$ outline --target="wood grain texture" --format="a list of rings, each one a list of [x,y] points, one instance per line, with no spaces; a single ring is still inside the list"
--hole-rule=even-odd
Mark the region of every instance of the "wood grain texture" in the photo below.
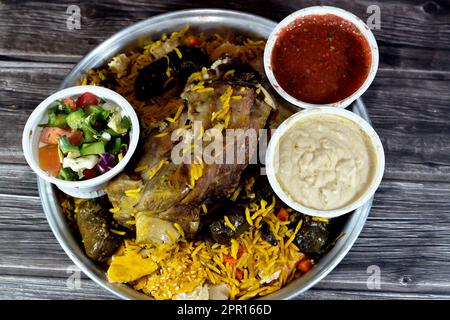
[[[19,300],[28,299],[38,300],[43,299],[61,300],[70,297],[71,300],[107,300],[116,299],[113,295],[104,290],[100,289],[95,283],[86,279],[81,279],[81,287],[77,289],[68,288],[65,279],[38,277],[22,277],[0,276],[0,288],[5,292],[2,299],[15,299]],[[357,299],[368,300],[397,299],[450,299],[450,294],[416,293],[400,293],[381,291],[363,291],[324,289],[317,287],[309,290],[300,297],[300,300],[316,300],[321,299],[344,300],[353,300]]]
[[[0,61],[0,118],[2,122],[2,128],[7,128],[0,136],[0,163],[25,163],[21,149],[21,137],[25,123],[34,108],[47,96],[56,91],[60,83],[64,77],[70,70],[73,65],[57,64],[27,63],[20,62]]]
[[[56,2],[50,1],[27,1],[23,2],[5,1],[0,9],[0,21],[6,21],[0,25],[0,56],[10,59],[44,61],[75,62],[109,36],[135,22],[143,20],[154,15],[176,10],[199,8],[219,8],[244,11],[279,21],[291,12],[304,7],[320,4],[331,4],[352,11],[364,20],[368,19],[367,7],[374,4],[379,5],[381,10],[381,29],[374,32],[380,45],[381,59],[381,66],[430,70],[450,70],[450,5],[448,1],[389,1],[375,2],[370,0],[358,1],[339,0],[335,1],[309,1],[297,0],[293,1],[273,0],[260,1],[256,0],[243,1],[185,1],[181,0],[159,1],[96,1],[94,6],[92,1],[76,1],[81,10],[81,30],[69,30],[66,26],[68,6],[75,3],[70,0]]]
[[[450,1],[399,1],[375,2],[381,7],[381,30],[374,31],[380,46],[381,60],[380,69],[373,84],[364,96],[373,124],[384,144],[386,156],[386,172],[368,220],[360,236],[347,256],[326,278],[299,299],[430,299],[435,298],[450,299],[450,20]],[[66,8],[74,2],[66,0],[57,3],[41,1],[1,1],[0,6],[0,127],[4,129],[0,137],[0,299],[113,299],[113,296],[84,276],[81,289],[69,289],[66,282],[69,275],[66,269],[73,264],[56,241],[45,219],[37,191],[35,176],[26,164],[21,151],[21,134],[27,117],[41,100],[56,90],[61,81],[79,59],[107,37],[133,23],[157,14],[174,10],[205,7],[227,8],[258,14],[277,21],[294,10],[311,5],[330,3],[349,10],[366,20],[366,9],[373,1],[255,1],[182,1],[178,0],[162,1],[78,1],[82,14],[82,29],[70,31],[66,27]],[[367,286],[367,268],[373,264],[381,268],[381,290],[369,290]]]

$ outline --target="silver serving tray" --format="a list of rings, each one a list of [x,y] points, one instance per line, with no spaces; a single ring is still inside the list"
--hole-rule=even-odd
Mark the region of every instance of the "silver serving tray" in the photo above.
[[[125,48],[142,45],[145,39],[151,37],[155,39],[160,37],[162,33],[170,33],[180,29],[187,24],[195,31],[215,32],[228,31],[234,31],[245,35],[262,38],[267,38],[277,23],[270,20],[253,15],[234,11],[209,9],[207,10],[185,10],[156,16],[133,25],[112,36],[97,47],[81,60],[67,76],[61,84],[60,89],[75,85],[84,73],[91,68],[100,66]],[[38,187],[44,211],[53,233],[64,250],[74,263],[92,280],[118,297],[125,299],[152,299],[147,296],[136,291],[128,285],[109,283],[103,270],[87,257],[82,246],[74,236],[60,208],[55,191],[55,187],[42,179],[38,179]],[[278,291],[262,298],[263,299],[292,299],[316,284],[335,268],[348,252],[359,235],[363,227],[372,205],[372,199],[362,207],[347,215],[347,219],[342,230],[345,234],[325,256],[320,259],[313,269],[303,276],[293,281]],[[362,100],[358,99],[351,107],[353,111],[369,121],[368,113]]]

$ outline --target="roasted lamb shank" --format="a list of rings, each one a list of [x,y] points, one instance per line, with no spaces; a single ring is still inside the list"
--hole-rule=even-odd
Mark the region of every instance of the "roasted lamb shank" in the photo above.
[[[211,68],[194,73],[189,78],[180,95],[180,107],[176,114],[168,120],[160,130],[156,130],[145,139],[142,155],[132,173],[123,173],[108,184],[106,190],[109,199],[113,205],[114,219],[124,226],[136,229],[137,242],[155,242],[155,237],[148,234],[150,229],[171,230],[172,237],[178,237],[181,232],[189,236],[195,235],[199,228],[201,214],[214,212],[226,198],[230,197],[239,185],[241,174],[257,151],[255,143],[259,138],[259,130],[264,128],[274,105],[271,98],[258,81],[260,76],[250,68],[237,65],[225,58],[212,64]],[[196,154],[195,146],[200,146],[204,152],[215,142],[215,148],[207,162],[203,154]],[[191,161],[174,161],[174,155]],[[170,237],[159,237],[162,242],[170,242]],[[182,231],[172,226],[182,227]],[[253,143],[249,142],[253,137]]]

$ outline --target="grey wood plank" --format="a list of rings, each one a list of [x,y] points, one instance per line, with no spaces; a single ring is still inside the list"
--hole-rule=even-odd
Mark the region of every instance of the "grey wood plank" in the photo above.
[[[24,126],[30,114],[45,97],[50,95],[57,90],[59,84],[67,73],[70,71],[72,65],[65,65],[8,62],[0,61],[0,127],[5,129],[0,136],[0,162],[5,163],[25,163],[21,148],[21,138]]]
[[[0,194],[10,195],[29,196],[38,196],[37,187],[37,177],[34,173],[28,166],[24,164],[20,164],[2,163],[0,166]]]
[[[380,267],[381,273],[381,290],[395,292],[429,292],[446,294],[450,292],[450,284],[448,275],[450,255],[450,204],[448,200],[450,189],[448,184],[425,182],[419,182],[383,181],[382,185],[375,197],[374,204],[367,222],[360,236],[348,255],[337,268],[321,283],[328,288],[332,287],[329,283],[340,283],[339,288],[363,291],[367,290],[366,282],[368,277],[367,268],[373,265]],[[339,281],[346,278],[344,282]]]
[[[323,293],[310,296],[312,298],[330,298],[339,297],[339,292],[344,291],[342,298],[352,298],[358,295],[369,298],[384,297],[395,298],[433,295],[447,297],[450,293],[450,280],[447,275],[450,268],[450,204],[447,197],[450,193],[450,183],[422,182],[409,182],[385,180],[376,196],[374,206],[367,222],[359,238],[349,253],[333,272],[315,287]],[[29,281],[20,277],[44,278],[43,282],[55,278],[55,283],[67,277],[67,267],[73,265],[52,235],[42,211],[39,198],[31,196],[25,197],[1,195],[0,201],[0,275],[7,276],[10,282],[17,276],[16,282]],[[367,288],[367,268],[372,265],[379,266],[381,271],[381,289],[375,292]],[[24,290],[23,295],[32,294],[33,289],[29,286]],[[8,294],[0,290],[0,299]],[[77,298],[79,293],[73,293],[73,298]],[[85,298],[92,298],[88,291]],[[27,206],[22,205],[26,199]],[[71,292],[66,296],[72,298]],[[105,293],[99,293],[100,298]]]
[[[406,292],[404,293],[400,293],[381,291],[364,291],[366,292],[347,290],[343,290],[321,289],[314,287],[303,294],[297,297],[297,299],[302,300],[358,300],[384,300],[388,299],[393,300],[427,300],[431,299],[448,300],[450,299],[450,294],[443,294],[423,293],[419,294]]]
[[[158,2],[138,1],[76,1],[81,10],[81,30],[69,30],[66,25],[67,17],[66,10],[74,1],[66,0],[57,2],[5,2],[0,9],[0,20],[5,22],[0,25],[0,56],[10,59],[19,59],[45,61],[75,62],[109,36],[125,27],[154,15],[170,11],[195,8],[219,8],[232,9],[257,14],[278,21],[297,9],[318,4],[316,0],[297,0],[293,1],[271,0],[262,2],[254,0],[244,2],[220,0],[212,2],[208,1],[190,1],[174,0]],[[390,67],[432,70],[450,70],[450,7],[447,1],[434,2],[413,0],[375,2],[368,0],[353,2],[342,0],[322,2],[343,8],[355,13],[365,21],[368,17],[367,8],[371,5],[379,5],[381,10],[381,30],[374,30],[381,49],[381,67]]]
[[[41,300],[47,299],[56,300],[66,299],[77,300],[104,300],[117,299],[113,295],[107,292],[91,281],[84,279],[81,280],[81,287],[77,289],[68,288],[66,284],[67,279],[51,279],[39,277],[22,277],[14,278],[7,276],[0,276],[0,290],[4,293],[2,299],[7,299],[28,300],[26,299]],[[450,295],[446,294],[439,294],[427,293],[423,294],[409,293],[395,293],[383,291],[369,291],[363,292],[348,290],[338,290],[313,288],[296,298],[300,300],[319,300],[323,299],[344,300],[364,299],[362,300],[399,299],[450,299]]]
[[[439,72],[434,73],[411,71],[400,71],[391,69],[380,71],[369,90],[364,94],[363,98],[367,106],[374,127],[382,140],[386,155],[386,178],[399,179],[430,180],[448,182],[450,171],[449,161],[450,157],[450,125],[450,106],[448,102],[450,98],[450,78],[448,73]]]
[[[32,299],[33,300],[42,300],[46,299],[57,300],[63,300],[67,299],[76,300],[99,299],[103,300],[116,298],[114,296],[106,291],[101,289],[98,285],[91,281],[86,279],[81,279],[81,286],[78,288],[67,287],[67,278],[54,278],[40,277],[18,276],[2,276],[0,278],[1,299],[24,300]]]

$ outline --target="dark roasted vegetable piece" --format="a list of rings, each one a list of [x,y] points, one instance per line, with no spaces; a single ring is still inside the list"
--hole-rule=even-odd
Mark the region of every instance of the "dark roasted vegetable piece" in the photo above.
[[[177,82],[181,87],[193,72],[199,71],[203,66],[207,66],[209,63],[208,57],[204,51],[200,48],[180,46],[165,56],[155,61],[149,65],[141,69],[135,81],[136,98],[139,100],[146,100],[156,96],[160,95],[167,90],[173,88]]]
[[[234,231],[225,223],[224,216],[221,216],[209,224],[209,229],[211,236],[214,241],[222,244],[226,244],[230,242],[231,238],[236,238],[248,229],[249,225],[246,221],[244,212],[245,209],[239,206],[231,212],[227,213],[227,216],[231,223],[236,229],[236,231]]]
[[[116,235],[109,230],[108,212],[97,202],[93,200],[83,200],[78,206],[78,211],[76,215],[76,219],[79,231],[81,235],[86,253],[91,259],[101,262],[106,261],[109,257],[113,255],[120,245],[121,241]]]
[[[236,71],[227,79],[233,80],[238,82],[251,83],[258,84],[256,83],[261,83],[262,79],[259,73],[250,66],[248,65],[241,64],[237,64],[233,62],[229,65],[226,66],[226,70],[232,70]]]
[[[220,61],[220,63],[215,67],[218,71],[223,76],[223,80],[231,81],[244,84],[245,85],[253,84],[255,85],[261,83],[263,79],[259,73],[249,65],[239,63],[234,60],[227,57],[223,57]],[[231,73],[227,72],[229,71],[234,71]]]
[[[183,46],[179,46],[178,49],[181,55],[181,59],[179,58],[178,53],[174,50],[168,54],[169,60],[171,61],[171,65],[173,69],[177,75],[179,83],[184,84],[190,75],[195,72],[200,70],[204,66],[209,66],[210,62],[208,56],[202,49],[194,47]]]
[[[269,243],[274,246],[278,245],[278,242],[270,229],[270,227],[267,223],[263,221],[261,224],[261,226],[260,230],[262,234],[262,238]]]
[[[169,62],[167,58],[163,57],[155,61],[149,65],[139,70],[139,74],[135,81],[135,86],[136,98],[139,100],[146,100],[156,96],[161,95],[164,91],[172,88],[176,83],[167,75],[171,73],[170,72]]]
[[[294,241],[300,251],[308,256],[313,257],[317,257],[325,253],[326,248],[329,236],[329,224],[325,222],[315,221],[309,217],[305,217],[299,232],[296,237]]]

